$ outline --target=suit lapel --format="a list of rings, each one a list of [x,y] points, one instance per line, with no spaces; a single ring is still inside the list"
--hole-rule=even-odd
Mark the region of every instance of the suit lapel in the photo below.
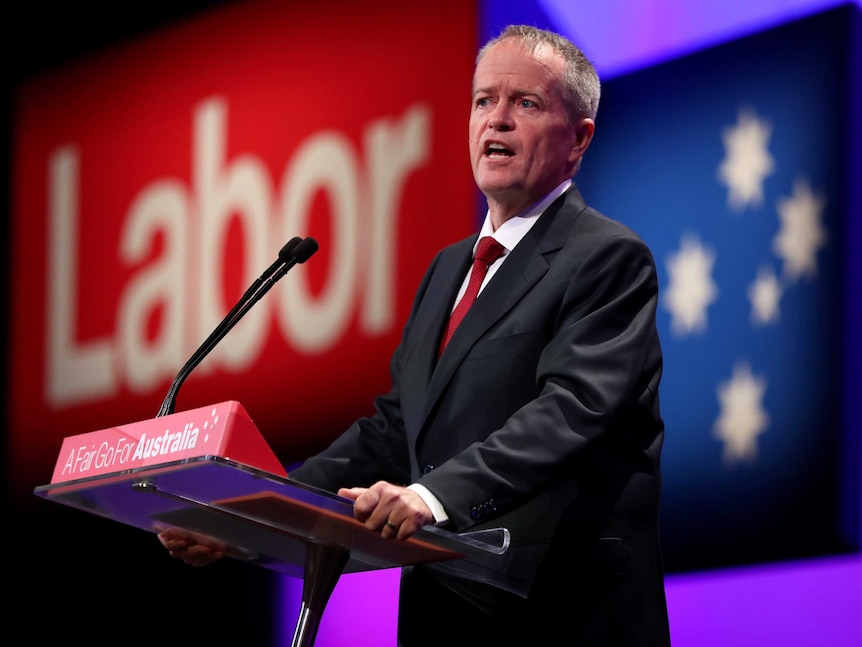
[[[512,251],[477,299],[454,334],[430,377],[420,428],[420,435],[428,421],[428,417],[466,355],[475,344],[491,327],[508,313],[536,284],[548,270],[548,257],[561,249],[574,220],[585,205],[574,185],[566,195],[554,202]],[[448,308],[435,318],[427,331],[429,343],[423,344],[421,364],[433,366],[436,360],[437,344],[448,316]],[[468,247],[466,258],[463,263],[451,263],[459,270],[445,273],[445,280],[439,283],[440,292],[449,295],[447,305],[451,303],[470,262]],[[475,241],[475,237],[470,240],[471,246]]]
[[[444,250],[434,268],[433,277],[428,283],[422,302],[435,305],[430,308],[420,308],[412,325],[411,335],[423,341],[415,346],[414,357],[408,358],[403,365],[401,398],[405,427],[410,437],[415,437],[420,432],[424,419],[425,404],[428,400],[429,385],[435,370],[440,339],[464,275],[472,263],[472,249],[479,234],[461,241]]]

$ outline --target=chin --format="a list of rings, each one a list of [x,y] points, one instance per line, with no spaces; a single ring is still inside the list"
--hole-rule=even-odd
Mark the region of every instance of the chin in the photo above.
[[[518,187],[519,183],[509,176],[501,176],[501,174],[485,171],[487,172],[481,172],[476,175],[476,185],[484,192],[505,192]]]
[[[480,189],[486,196],[493,197],[502,198],[513,193],[521,190],[519,184],[508,182],[486,182],[476,183]]]

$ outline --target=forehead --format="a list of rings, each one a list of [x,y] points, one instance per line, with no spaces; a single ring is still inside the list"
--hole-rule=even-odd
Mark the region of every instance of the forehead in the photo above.
[[[473,81],[474,92],[504,86],[523,91],[549,92],[556,87],[562,75],[564,66],[562,58],[549,45],[543,45],[535,50],[524,45],[519,39],[511,38],[502,41],[489,49],[477,64]]]

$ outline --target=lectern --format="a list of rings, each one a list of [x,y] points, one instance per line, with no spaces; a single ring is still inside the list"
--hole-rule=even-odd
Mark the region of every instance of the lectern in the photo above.
[[[505,528],[458,535],[429,525],[407,540],[384,539],[377,533],[371,532],[354,519],[351,501],[291,480],[242,406],[237,401],[229,401],[131,424],[64,438],[51,482],[34,490],[38,496],[150,532],[171,527],[216,538],[229,545],[228,556],[303,579],[302,603],[292,642],[293,647],[310,647],[314,642],[322,615],[341,574],[463,558],[482,553],[503,554],[508,548],[509,534]]]

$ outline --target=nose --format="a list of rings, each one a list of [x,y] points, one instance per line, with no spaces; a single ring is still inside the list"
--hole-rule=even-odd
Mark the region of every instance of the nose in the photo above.
[[[513,124],[509,107],[505,102],[500,102],[495,107],[493,113],[489,116],[488,125],[490,129],[500,131],[507,131],[512,129]]]

